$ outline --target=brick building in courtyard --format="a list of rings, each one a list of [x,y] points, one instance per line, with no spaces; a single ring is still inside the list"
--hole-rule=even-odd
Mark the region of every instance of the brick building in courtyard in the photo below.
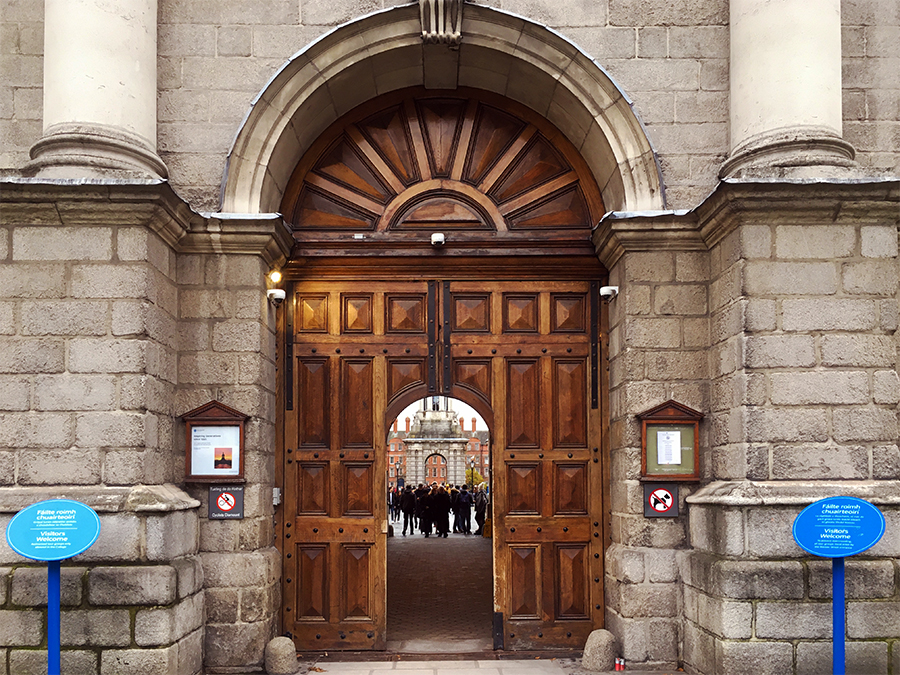
[[[898,447],[898,227],[900,220],[900,7],[895,0],[330,0],[69,0],[4,0],[0,16],[0,523],[42,498],[69,497],[96,508],[103,526],[97,544],[62,568],[63,671],[89,675],[261,673],[266,642],[287,633],[301,650],[382,650],[386,648],[384,476],[389,476],[389,426],[410,403],[435,396],[458,398],[474,408],[490,429],[496,647],[510,650],[578,650],[594,628],[613,632],[628,663],[648,670],[785,675],[830,672],[830,564],[801,551],[791,538],[791,522],[805,505],[834,494],[864,498],[883,510],[888,532],[876,546],[848,561],[847,672],[900,673],[900,451]],[[45,568],[13,553],[0,538],[0,673],[39,672],[46,653]],[[184,415],[217,408],[246,420],[238,453],[199,481],[190,459],[201,456]],[[645,518],[643,485],[669,470],[682,465],[677,517]],[[209,518],[210,481],[244,487],[243,519]],[[653,435],[645,457],[641,415],[667,403],[692,421]],[[473,433],[456,423],[462,459]]]

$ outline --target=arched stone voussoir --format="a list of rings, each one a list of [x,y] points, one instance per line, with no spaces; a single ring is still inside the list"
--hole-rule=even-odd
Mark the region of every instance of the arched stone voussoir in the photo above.
[[[293,168],[319,135],[348,110],[376,96],[402,88],[427,85],[425,72],[436,68],[455,68],[452,79],[462,86],[493,92],[520,102],[550,120],[581,152],[603,193],[604,204],[612,211],[658,210],[665,207],[661,174],[653,147],[627,96],[604,69],[565,37],[527,19],[489,7],[466,4],[463,25],[463,40],[456,59],[443,59],[440,64],[425,63],[429,52],[423,48],[417,5],[407,5],[380,11],[340,26],[294,55],[257,95],[232,145],[223,179],[223,212],[260,213],[277,211]]]

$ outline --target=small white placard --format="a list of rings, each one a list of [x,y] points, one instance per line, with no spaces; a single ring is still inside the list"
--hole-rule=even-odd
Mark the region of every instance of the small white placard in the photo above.
[[[681,464],[681,431],[657,431],[657,463],[660,465],[676,465]]]
[[[192,446],[191,473],[196,476],[240,476],[240,425],[230,426],[195,426],[191,428],[191,442]]]

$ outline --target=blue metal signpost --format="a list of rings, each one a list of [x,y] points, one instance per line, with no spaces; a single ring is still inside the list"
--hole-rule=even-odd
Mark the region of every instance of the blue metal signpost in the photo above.
[[[861,553],[876,544],[885,532],[885,518],[878,508],[866,501],[852,497],[838,496],[817,501],[806,508],[798,515],[793,524],[793,535],[796,542],[803,550],[818,556],[832,558],[833,644],[833,675],[845,675],[845,610],[846,604],[844,558]]]
[[[48,562],[48,675],[60,675],[60,561],[76,556],[91,547],[99,536],[100,522],[97,512],[81,502],[65,499],[55,499],[37,503],[25,508],[14,516],[7,527],[6,538],[10,547],[18,554],[31,559]]]

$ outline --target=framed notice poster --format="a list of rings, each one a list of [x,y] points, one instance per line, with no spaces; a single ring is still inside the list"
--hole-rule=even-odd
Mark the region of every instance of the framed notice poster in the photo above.
[[[186,482],[206,482],[239,483],[244,482],[244,427],[247,416],[216,401],[212,401],[183,415],[186,425]]]
[[[691,481],[699,479],[699,421],[703,418],[704,414],[671,400],[663,404],[638,415],[642,422],[642,481],[669,481],[678,480]]]

